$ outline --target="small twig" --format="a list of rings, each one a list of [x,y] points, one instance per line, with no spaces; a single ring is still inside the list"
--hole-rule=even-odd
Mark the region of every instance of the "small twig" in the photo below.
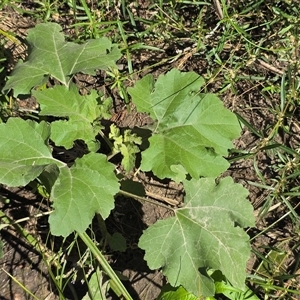
[[[175,206],[179,205],[179,202],[176,200],[168,198],[163,196],[157,195],[157,194],[146,191],[146,195],[150,197],[167,203]]]
[[[153,200],[138,196],[134,194],[121,190],[120,189],[119,194],[125,195],[124,196],[132,198],[140,201],[145,202],[151,203],[151,204],[160,206],[173,211],[175,209],[164,204]]]
[[[38,110],[23,108],[18,108],[18,111],[23,112],[27,112],[32,113],[39,114],[39,111]]]
[[[219,1],[220,0],[213,0],[214,6],[215,9],[218,16],[221,21],[224,17],[221,5]]]
[[[280,203],[278,203],[274,205],[269,208],[267,212],[268,213],[274,210],[282,204]],[[257,217],[258,217],[261,211],[259,210],[261,209],[254,211],[254,216]]]
[[[264,68],[275,73],[280,75],[284,75],[285,72],[281,70],[280,70],[273,66],[267,63],[260,59],[256,59],[257,63],[261,65]]]
[[[49,215],[54,211],[47,211],[49,212],[45,212],[38,214],[27,217],[22,218],[15,221],[12,221],[9,223],[0,224],[0,230],[4,228],[9,226],[13,226],[17,224],[21,223],[25,221],[27,221],[31,219],[38,218],[44,216]]]

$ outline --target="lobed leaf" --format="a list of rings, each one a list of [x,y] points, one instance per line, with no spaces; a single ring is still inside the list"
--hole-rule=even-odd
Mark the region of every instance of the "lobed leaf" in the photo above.
[[[51,150],[48,146],[48,142],[50,131],[49,125],[44,122],[38,123],[31,121],[25,121],[19,118],[10,118],[7,122],[0,124],[0,151],[1,155],[0,166],[0,183],[10,186],[24,186],[39,176],[49,192],[51,189],[51,197],[55,211],[50,217],[49,222],[53,234],[66,236],[75,230],[82,232],[86,229],[91,222],[95,213],[100,213],[103,218],[107,218],[111,210],[114,206],[114,196],[119,190],[118,181],[114,174],[114,166],[106,161],[106,156],[99,154],[91,153],[81,158],[76,160],[74,165],[70,168],[64,163],[52,157]]]
[[[242,186],[233,182],[232,178],[226,177],[216,185],[213,178],[198,179],[184,182],[184,186],[186,193],[186,205],[182,208],[176,209],[174,217],[156,222],[145,231],[139,241],[139,246],[146,251],[145,258],[151,270],[160,268],[172,286],[177,286],[181,285],[190,292],[196,295],[213,296],[215,292],[214,282],[207,274],[208,269],[221,270],[227,279],[233,286],[242,290],[245,286],[246,271],[246,263],[250,255],[249,237],[241,227],[254,226],[253,209],[249,201],[245,199],[248,193]]]
[[[61,26],[55,23],[43,23],[28,31],[27,42],[29,46],[29,55],[26,61],[18,63],[5,85],[4,90],[14,89],[14,96],[21,94],[29,94],[32,87],[40,86],[46,81],[48,76],[53,77],[67,87],[69,86],[72,75],[81,72],[86,74],[95,75],[95,70],[100,69],[106,69],[109,67],[115,67],[115,61],[121,57],[121,53],[117,46],[112,44],[109,39],[104,37],[99,39],[89,40],[83,44],[78,44],[71,42],[66,42],[62,30]]]
[[[77,159],[71,168],[61,168],[59,176],[52,189],[51,196],[53,201],[54,213],[50,215],[49,220],[52,234],[57,235],[67,236],[75,230],[79,232],[84,232],[90,223],[96,212],[102,215],[103,220],[107,218],[114,206],[114,196],[119,190],[118,180],[114,174],[114,165],[106,161],[106,156],[95,153],[89,153],[81,158]]]
[[[99,145],[95,138],[101,128],[99,123],[98,127],[92,123],[101,116],[101,105],[99,105],[97,100],[98,96],[96,91],[94,89],[89,95],[81,96],[78,92],[76,85],[71,85],[69,89],[64,86],[56,86],[52,88],[40,91],[33,91],[32,93],[36,98],[40,105],[41,109],[40,115],[45,115],[61,117],[68,117],[68,120],[59,120],[51,123],[51,138],[57,146],[63,146],[67,149],[72,148],[74,141],[80,139],[85,141],[91,151],[98,151]]]
[[[148,75],[136,83],[135,87],[127,89],[138,110],[148,112],[153,119],[157,121],[157,125],[150,140],[150,147],[142,153],[141,169],[145,171],[153,171],[155,175],[161,178],[167,177],[172,178],[178,176],[178,172],[174,171],[174,166],[180,165],[193,177],[205,176],[210,177],[217,176],[228,168],[229,164],[224,158],[228,153],[228,149],[233,147],[232,140],[240,135],[240,126],[235,115],[225,108],[217,96],[210,94],[202,94],[198,92],[204,82],[203,78],[193,72],[183,73],[174,69],[164,75],[160,75],[155,84],[152,75]]]
[[[34,179],[39,176],[48,165],[53,163],[59,166],[65,166],[62,162],[55,160],[52,156],[51,151],[47,144],[50,132],[49,126],[44,122],[38,123],[31,121],[25,121],[19,118],[9,118],[7,122],[0,124],[0,151],[1,155],[0,168],[0,183],[5,184],[12,187],[17,186],[24,186]]]

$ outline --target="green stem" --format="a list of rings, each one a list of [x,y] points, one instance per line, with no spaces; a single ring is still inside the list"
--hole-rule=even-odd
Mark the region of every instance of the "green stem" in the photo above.
[[[104,272],[110,277],[111,281],[111,287],[118,297],[121,297],[121,295],[127,300],[133,300],[124,286],[116,274],[100,251],[87,234],[88,233],[79,233],[78,231],[78,235],[90,250],[100,264]]]

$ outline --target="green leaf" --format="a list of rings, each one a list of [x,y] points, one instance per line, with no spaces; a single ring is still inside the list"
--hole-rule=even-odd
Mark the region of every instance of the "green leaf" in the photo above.
[[[69,89],[64,86],[59,86],[41,91],[33,91],[32,93],[36,98],[40,105],[41,109],[40,115],[45,115],[61,117],[68,117],[68,120],[59,120],[51,123],[51,138],[57,146],[63,146],[67,149],[72,148],[74,141],[80,139],[86,142],[90,150],[95,152],[99,149],[99,145],[95,138],[101,128],[100,123],[97,125],[92,124],[97,118],[101,117],[101,105],[99,105],[97,100],[98,96],[96,91],[92,90],[90,94],[83,96],[79,94],[76,86],[72,84]]]
[[[110,139],[114,139],[113,149],[113,153],[117,153],[119,152],[121,153],[123,157],[122,161],[122,165],[127,173],[129,173],[134,167],[135,166],[136,154],[140,152],[140,151],[139,147],[135,145],[141,145],[142,143],[142,138],[138,136],[130,130],[125,130],[123,136],[121,133],[119,128],[117,128],[113,123],[110,127],[110,132],[109,137]]]
[[[245,285],[243,291],[237,291],[230,285],[223,282],[221,283],[219,283],[219,285],[217,288],[221,289],[223,291],[221,293],[227,297],[228,299],[235,300],[257,300],[261,299],[257,296],[256,296],[254,292]]]
[[[63,163],[53,158],[50,149],[47,145],[47,142],[49,134],[49,126],[44,122],[38,123],[31,121],[25,121],[19,118],[10,118],[7,122],[0,124],[0,151],[1,155],[0,168],[0,183],[5,184],[12,187],[17,186],[24,186],[41,174],[48,164],[56,164],[59,166],[64,166]]]
[[[172,287],[168,284],[164,286],[163,286],[162,290],[157,300],[198,300],[199,298],[192,294],[188,292],[181,286],[180,286],[177,288]]]
[[[93,127],[92,125],[85,122],[75,121],[66,121],[60,120],[51,123],[51,129],[52,131],[51,138],[55,143],[57,145],[63,146],[67,149],[71,149],[74,145],[74,141],[80,139],[84,141],[87,145],[90,151],[95,152],[99,149],[99,142],[94,138],[99,132],[102,127],[100,125]]]
[[[241,185],[233,183],[232,178],[226,177],[216,185],[214,179],[208,178],[183,182],[186,194],[185,207],[175,210],[175,216],[168,219],[159,221],[147,229],[140,239],[139,246],[146,251],[145,258],[150,268],[155,269],[162,268],[162,272],[167,276],[169,283],[173,286],[182,285],[187,291],[199,296],[213,296],[215,292],[214,282],[207,274],[208,269],[220,270],[234,287],[241,289],[245,287],[246,269],[246,263],[250,255],[249,237],[241,227],[254,225],[253,209],[249,201],[245,199],[249,193]]]
[[[171,166],[181,165],[192,177],[206,176],[213,177],[217,176],[228,168],[229,163],[222,157],[228,155],[228,149],[233,147],[232,140],[238,137],[240,132],[240,126],[235,115],[225,108],[219,98],[212,94],[199,94],[200,88],[205,81],[199,75],[193,72],[183,73],[175,69],[164,75],[160,75],[155,84],[152,75],[148,75],[136,83],[133,88],[127,88],[138,110],[148,112],[153,119],[158,122],[150,140],[150,147],[142,153],[142,160],[141,169],[145,171],[152,171],[160,178],[170,177],[168,178],[178,177],[178,171],[172,170]]]
[[[98,104],[97,100],[98,96],[96,91],[92,90],[90,94],[83,96],[79,94],[76,84],[72,84],[69,89],[64,86],[60,86],[58,85],[53,88],[46,89],[41,91],[33,91],[32,94],[36,98],[39,103],[41,108],[40,115],[50,115],[60,117],[64,117],[68,116],[75,120],[85,121],[90,122],[94,121],[99,115],[100,110]]]
[[[81,299],[84,300],[93,300],[97,299],[102,300],[107,300],[106,295],[110,287],[108,278],[105,278],[105,274],[98,268],[97,267],[96,272],[95,271],[92,275],[88,283],[89,292]]]
[[[186,179],[187,172],[186,171],[182,165],[171,165],[170,168],[175,174],[173,175],[172,179],[176,182],[178,183],[184,181],[182,180]]]
[[[59,169],[56,164],[50,164],[48,165],[47,165],[41,174],[40,173],[39,179],[45,188],[48,194],[50,194],[52,188],[59,175],[60,172]]]
[[[110,247],[113,251],[118,251],[123,252],[125,251],[127,247],[126,246],[126,241],[125,239],[120,233],[116,232],[112,235],[108,235],[108,243]]]
[[[60,173],[58,178],[53,187],[51,194],[51,198],[53,201],[54,212],[50,215],[49,220],[51,231],[54,235],[68,236],[72,232],[76,230],[81,233],[85,231],[95,214],[99,213],[103,219],[106,219],[114,207],[114,195],[119,191],[119,187],[117,179],[114,174],[114,165],[106,161],[106,156],[95,153],[89,153],[81,158],[77,159],[71,168],[66,167],[60,169]]]
[[[14,96],[21,94],[29,94],[32,87],[41,86],[49,75],[68,87],[69,86],[72,75],[81,72],[87,74],[94,75],[96,69],[105,69],[109,67],[115,67],[115,61],[121,57],[120,50],[105,37],[99,39],[89,40],[83,44],[78,44],[71,42],[66,42],[62,30],[61,26],[55,23],[38,24],[35,28],[28,30],[27,41],[30,49],[29,56],[25,62],[19,62],[5,85],[4,90],[14,89]]]
[[[259,300],[259,299],[254,293],[254,292],[245,285],[243,289],[242,290],[238,289],[233,286],[227,281],[225,277],[219,270],[215,270],[211,275],[215,283],[215,290],[216,294],[221,294],[225,295],[228,299],[235,300]]]
[[[31,121],[27,121],[30,126],[40,135],[44,142],[46,146],[50,149],[49,146],[49,140],[51,133],[51,129],[49,125],[49,124],[44,121],[43,121],[39,123]]]

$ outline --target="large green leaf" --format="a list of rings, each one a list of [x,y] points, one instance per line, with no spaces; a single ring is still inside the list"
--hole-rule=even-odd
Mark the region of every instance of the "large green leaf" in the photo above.
[[[182,286],[195,295],[213,296],[215,292],[214,282],[206,273],[207,269],[221,270],[228,280],[234,287],[242,289],[245,287],[246,269],[246,263],[250,255],[249,237],[241,227],[254,225],[253,209],[249,201],[245,199],[248,193],[241,185],[233,183],[232,177],[225,177],[216,186],[214,178],[206,178],[184,182],[184,187],[186,192],[185,207],[175,210],[175,216],[168,219],[159,221],[149,227],[143,234],[138,245],[146,251],[145,258],[150,268],[155,269],[161,268],[172,286]]]
[[[51,198],[54,202],[53,206],[56,211],[50,216],[49,221],[51,228],[51,232],[55,235],[59,235],[66,236],[75,230],[79,232],[84,232],[91,221],[95,213],[100,213],[103,219],[107,218],[114,206],[114,196],[119,190],[118,180],[114,174],[114,165],[108,162],[105,155],[94,153],[90,153],[75,161],[75,164],[70,168],[61,168],[59,177],[55,183],[51,193]]]
[[[161,75],[155,83],[152,75],[148,75],[136,83],[134,87],[127,89],[139,111],[148,112],[157,124],[150,141],[150,147],[142,153],[142,160],[141,169],[145,171],[153,171],[159,178],[172,177],[178,177],[176,170],[179,164],[193,177],[206,176],[217,176],[228,168],[229,163],[222,157],[228,155],[228,149],[233,147],[232,140],[240,135],[240,126],[235,115],[225,108],[217,96],[212,94],[199,94],[200,87],[204,82],[203,78],[193,72],[183,73],[174,69],[165,75]]]
[[[10,186],[24,186],[37,177],[43,182],[49,191],[51,190],[51,198],[55,211],[50,217],[50,221],[51,231],[56,235],[66,236],[75,230],[82,232],[86,229],[91,222],[95,213],[99,213],[104,219],[107,218],[111,210],[114,206],[114,196],[119,190],[118,180],[114,174],[114,165],[108,162],[106,156],[99,154],[91,153],[81,158],[76,160],[74,165],[70,168],[64,163],[52,157],[51,150],[48,146],[48,141],[50,133],[50,128],[48,124],[44,122],[38,123],[31,121],[25,121],[19,118],[10,118],[7,122],[0,124],[0,183]]]
[[[47,165],[55,163],[59,166],[64,166],[64,164],[56,160],[52,157],[51,151],[47,144],[50,132],[49,127],[45,122],[38,123],[31,121],[25,121],[19,118],[10,118],[7,122],[0,124],[0,183],[13,187],[14,186],[24,186],[41,174]]]
[[[99,126],[92,123],[101,116],[101,107],[97,100],[98,96],[96,91],[94,89],[89,95],[82,96],[79,94],[76,86],[72,84],[69,89],[64,86],[56,86],[52,88],[40,91],[33,91],[32,93],[36,98],[40,105],[41,109],[40,115],[45,115],[61,117],[68,117],[68,120],[59,120],[51,123],[51,138],[55,143],[56,145],[63,146],[67,149],[72,148],[75,140],[80,139],[85,141],[91,151],[98,151],[98,144],[95,140],[95,137],[101,128],[98,121]]]
[[[19,62],[7,82],[5,86],[4,90],[14,89],[14,95],[25,94],[29,94],[32,87],[39,86],[46,80],[49,75],[61,82],[64,86],[69,86],[70,80],[72,75],[81,72],[87,74],[94,75],[96,69],[104,69],[115,66],[115,61],[120,58],[121,54],[119,49],[114,45],[105,37],[99,39],[89,40],[83,44],[78,44],[71,42],[66,42],[62,30],[61,26],[55,23],[38,24],[35,28],[28,31],[27,41],[29,45],[29,54],[28,59],[24,62]]]

